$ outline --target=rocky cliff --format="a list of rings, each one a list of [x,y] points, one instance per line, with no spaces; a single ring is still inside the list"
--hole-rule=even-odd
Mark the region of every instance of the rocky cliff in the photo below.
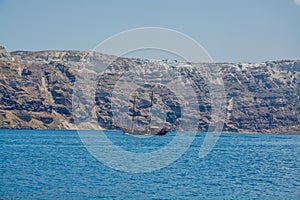
[[[134,114],[136,123],[141,126],[145,126],[151,122],[151,104],[161,105],[165,121],[158,118],[150,123],[177,128],[181,122],[182,115],[180,101],[172,91],[163,84],[171,81],[170,70],[174,70],[189,81],[198,99],[198,110],[189,114],[196,113],[200,115],[197,126],[199,131],[206,131],[211,121],[212,106],[211,102],[210,89],[199,66],[208,64],[197,64],[172,61],[158,61],[124,58],[118,58],[106,68],[104,72],[99,75],[93,66],[103,66],[116,57],[93,52],[65,51],[49,51],[29,52],[25,51],[7,52],[1,46],[0,51],[0,128],[21,129],[75,129],[74,118],[74,113],[88,113],[87,109],[92,109],[92,114],[97,120],[90,123],[104,129],[113,129],[119,126],[118,122],[113,116],[117,114],[113,110],[120,105],[126,105],[127,111],[118,113],[118,119],[125,119],[130,120]],[[224,83],[226,103],[225,108],[225,119],[224,132],[300,133],[300,60],[296,61],[274,61],[252,64],[215,63]],[[72,106],[74,88],[78,79],[85,81],[79,72],[83,68],[88,69],[89,77],[97,80],[95,95],[91,96],[83,91],[80,100],[83,105],[76,107]],[[138,85],[133,95],[122,98],[126,93],[117,90],[117,86],[121,88],[120,83],[128,81],[133,77],[129,75],[123,76],[133,70],[139,76],[140,80],[152,80]],[[93,108],[84,107],[89,98],[94,100]],[[152,66],[151,71],[148,66]]]

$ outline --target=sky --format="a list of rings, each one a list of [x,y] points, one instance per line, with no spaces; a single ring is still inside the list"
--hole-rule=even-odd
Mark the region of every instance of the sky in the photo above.
[[[8,51],[23,50],[35,51],[40,50],[73,50],[90,51],[98,44],[109,37],[123,31],[130,29],[144,27],[159,27],[171,29],[181,32],[191,37],[203,46],[215,61],[222,62],[261,62],[269,60],[300,59],[300,0],[192,0],[188,1],[162,0],[130,0],[126,1],[118,0],[101,1],[91,0],[82,1],[54,0],[49,1],[33,0],[0,0],[0,42]]]

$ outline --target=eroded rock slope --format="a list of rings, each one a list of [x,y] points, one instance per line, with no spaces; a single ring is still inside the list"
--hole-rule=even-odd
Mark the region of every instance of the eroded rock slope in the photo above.
[[[206,131],[212,122],[212,106],[210,93],[211,89],[200,66],[207,65],[212,65],[217,68],[224,82],[226,104],[225,109],[225,120],[224,131],[232,132],[293,133],[300,133],[300,61],[275,61],[253,64],[234,64],[230,63],[196,64],[173,61],[158,61],[124,58],[117,58],[109,67],[105,66],[115,57],[92,52],[66,51],[48,51],[32,52],[20,51],[8,53],[1,47],[0,52],[0,128],[32,129],[76,129],[74,113],[84,117],[90,116],[95,119],[79,126],[83,129],[96,128],[111,129],[129,125],[134,114],[135,126],[144,127],[150,123],[159,126],[173,127],[179,130],[182,123],[188,123],[189,117],[197,116],[197,122],[185,127],[193,130],[196,126],[199,131]],[[180,84],[189,84],[192,88],[197,97],[197,109],[189,111],[187,115],[183,117],[182,109],[183,105],[176,93],[168,87],[175,79],[180,81],[175,85],[179,92]],[[89,81],[85,79],[96,80],[95,91],[90,95],[89,88],[78,90],[77,81]],[[127,90],[132,92],[127,94],[124,85],[129,88],[131,80],[135,80],[135,87]],[[106,69],[100,75],[96,69],[100,68]],[[80,102],[80,105],[72,106],[72,101]],[[82,70],[86,70],[86,76],[81,75]],[[189,95],[188,91],[183,89],[182,93]],[[184,76],[185,80],[179,80]],[[75,98],[73,94],[76,90]]]

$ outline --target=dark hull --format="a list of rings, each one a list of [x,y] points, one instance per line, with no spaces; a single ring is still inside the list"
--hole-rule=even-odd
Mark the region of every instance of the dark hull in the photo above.
[[[134,130],[125,128],[121,128],[122,131],[127,134],[136,135],[166,135],[169,131],[165,129],[162,129],[157,131],[157,129],[155,130],[150,129],[142,130]]]

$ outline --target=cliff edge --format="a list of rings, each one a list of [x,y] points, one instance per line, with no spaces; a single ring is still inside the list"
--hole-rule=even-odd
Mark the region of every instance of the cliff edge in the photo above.
[[[78,77],[78,71],[86,66],[93,75],[93,66],[102,65],[114,56],[106,55],[94,52],[66,51],[48,51],[30,52],[26,51],[6,52],[4,47],[0,47],[0,128],[19,129],[75,129],[72,102],[75,81]],[[235,63],[214,63],[223,78],[226,96],[226,116],[224,128],[224,132],[276,133],[300,133],[300,61],[287,60],[289,61],[272,61],[251,64]],[[104,73],[100,76],[94,100],[93,114],[97,120],[91,124],[104,129],[113,129],[119,126],[114,120],[111,105],[112,101],[128,105],[128,113],[121,113],[123,118],[131,118],[132,114],[133,98],[130,97],[128,103],[116,98],[112,92],[117,83],[129,69],[133,69],[138,73],[156,73],[155,82],[168,82],[167,77],[170,69],[175,69],[190,80],[198,97],[200,120],[197,126],[199,131],[206,131],[210,123],[212,108],[209,93],[209,89],[202,74],[198,69],[199,64],[188,63],[173,61],[156,61],[128,58],[118,58],[106,68]],[[170,90],[154,84],[146,84],[136,90],[137,97],[135,115],[138,124],[149,124],[149,110],[151,99],[151,91],[160,91],[154,94],[155,102],[163,106],[166,117],[165,125],[177,127],[181,117],[180,104]],[[147,66],[155,63],[163,63],[163,67],[147,72]],[[80,112],[86,112],[87,108],[83,106],[78,108]]]

